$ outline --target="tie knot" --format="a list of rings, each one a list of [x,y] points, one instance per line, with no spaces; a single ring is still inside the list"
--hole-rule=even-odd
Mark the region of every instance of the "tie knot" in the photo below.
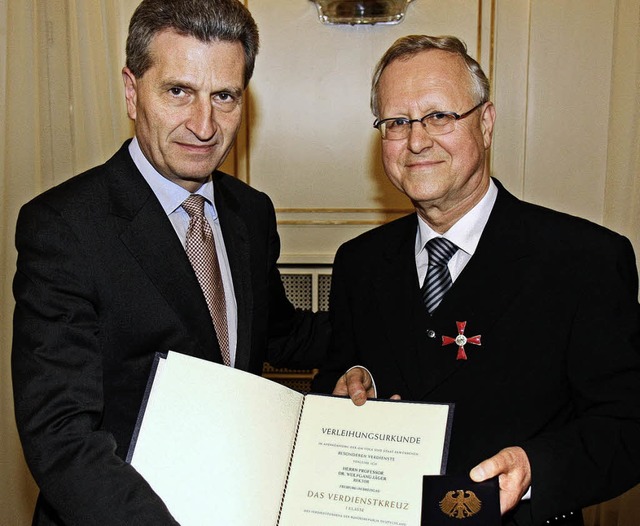
[[[203,217],[204,213],[204,204],[205,200],[203,196],[196,194],[191,194],[182,204],[183,209],[187,212],[190,217]]]
[[[447,239],[440,237],[436,237],[426,243],[426,247],[429,257],[429,266],[434,265],[446,266],[458,249],[456,245]]]

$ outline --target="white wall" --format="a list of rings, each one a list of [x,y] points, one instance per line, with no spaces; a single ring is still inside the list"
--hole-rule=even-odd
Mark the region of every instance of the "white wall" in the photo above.
[[[605,209],[617,209],[605,200],[616,189],[634,179],[638,164],[621,167],[611,162],[609,152],[619,126],[610,129],[610,121],[631,107],[616,108],[612,99],[613,90],[628,78],[615,83],[614,70],[617,57],[628,56],[629,41],[615,41],[622,27],[638,28],[638,20],[627,16],[638,11],[639,0],[538,0],[534,1],[462,0],[416,0],[409,5],[406,20],[393,26],[330,26],[319,23],[312,1],[245,0],[261,27],[262,47],[251,88],[246,132],[246,146],[239,154],[238,174],[272,196],[277,208],[285,262],[330,262],[339,243],[410,209],[410,203],[388,183],[380,166],[378,141],[369,107],[369,82],[374,65],[387,47],[397,38],[410,33],[453,34],[463,39],[491,78],[498,117],[492,159],[492,173],[519,197],[607,224]],[[638,32],[626,31],[631,38]]]

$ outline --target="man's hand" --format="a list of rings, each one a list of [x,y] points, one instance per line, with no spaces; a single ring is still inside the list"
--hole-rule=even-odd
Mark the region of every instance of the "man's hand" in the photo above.
[[[356,406],[360,406],[364,404],[367,398],[371,398],[375,397],[375,392],[372,379],[368,371],[361,367],[354,367],[339,378],[333,391],[334,395],[344,396],[348,395]]]
[[[515,507],[531,485],[531,470],[528,458],[524,450],[519,447],[507,447],[494,456],[482,462],[471,470],[470,476],[475,482],[480,482],[495,476],[499,476],[500,500],[500,506],[502,515]]]

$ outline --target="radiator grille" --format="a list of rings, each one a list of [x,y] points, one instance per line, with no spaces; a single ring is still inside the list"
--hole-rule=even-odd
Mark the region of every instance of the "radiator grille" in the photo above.
[[[280,269],[283,284],[287,297],[295,307],[308,310],[319,311],[327,311],[329,307],[329,296],[331,284],[331,267],[306,267],[302,268],[284,267]],[[300,392],[305,393],[310,391],[312,380],[317,370],[294,370],[274,367],[266,362],[263,367],[263,376]]]
[[[285,289],[286,294],[291,303],[298,308],[311,310],[313,307],[313,274],[281,274],[282,281]]]
[[[331,280],[332,276],[329,274],[320,274],[317,276],[318,280],[318,310],[325,311],[329,311],[329,300],[331,285]]]
[[[289,299],[296,307],[316,311],[321,310],[326,312],[329,308],[329,296],[331,285],[331,267],[327,266],[321,267],[281,267],[280,271],[286,294]]]

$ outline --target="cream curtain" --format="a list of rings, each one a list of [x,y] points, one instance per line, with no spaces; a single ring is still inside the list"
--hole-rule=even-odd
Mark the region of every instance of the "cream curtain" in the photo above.
[[[638,526],[640,523],[640,485],[639,485],[617,498],[602,504],[588,508],[583,511],[586,526]]]
[[[616,5],[616,27],[614,39],[614,52],[612,73],[611,108],[608,131],[608,157],[604,204],[604,224],[630,238],[636,251],[636,257],[640,261],[640,0],[619,0]],[[638,526],[640,522],[640,485],[623,495],[606,503],[589,508],[583,512],[588,526]]]
[[[636,257],[640,259],[640,77],[640,0],[623,0],[617,2],[612,79],[612,99],[609,125],[607,173],[604,200],[604,224],[630,238],[636,250]],[[588,526],[637,526],[640,522],[640,485],[618,498],[603,504],[586,509],[584,515]]]
[[[18,208],[31,197],[79,172],[108,158],[131,132],[131,126],[126,116],[120,78],[127,22],[138,0],[0,0],[0,179],[0,272],[2,287],[0,300],[0,524],[20,526],[29,524],[36,490],[23,460],[13,417],[10,370],[11,323],[13,307],[11,283],[15,267],[14,229]],[[613,72],[613,98],[608,134],[601,116],[593,115],[593,125],[603,127],[602,138],[610,144],[606,188],[602,197],[605,205],[604,223],[628,236],[640,252],[640,179],[640,0],[618,0]],[[616,501],[589,509],[587,515],[590,526],[638,526],[640,490],[636,489]]]
[[[634,246],[638,260],[640,261],[640,0],[619,0],[616,4],[616,18],[614,41],[611,95],[611,108],[608,131],[608,152],[607,173],[604,200],[604,224],[630,238]],[[597,117],[593,117],[596,126]]]
[[[126,25],[136,1],[116,0],[0,0],[0,180],[0,228],[2,243],[0,254],[2,289],[0,306],[0,525],[29,525],[36,490],[24,463],[14,424],[11,389],[10,364],[11,324],[13,305],[11,282],[15,267],[14,228],[19,207],[35,195],[77,173],[108,158],[131,132],[124,105],[120,77],[123,62]]]

